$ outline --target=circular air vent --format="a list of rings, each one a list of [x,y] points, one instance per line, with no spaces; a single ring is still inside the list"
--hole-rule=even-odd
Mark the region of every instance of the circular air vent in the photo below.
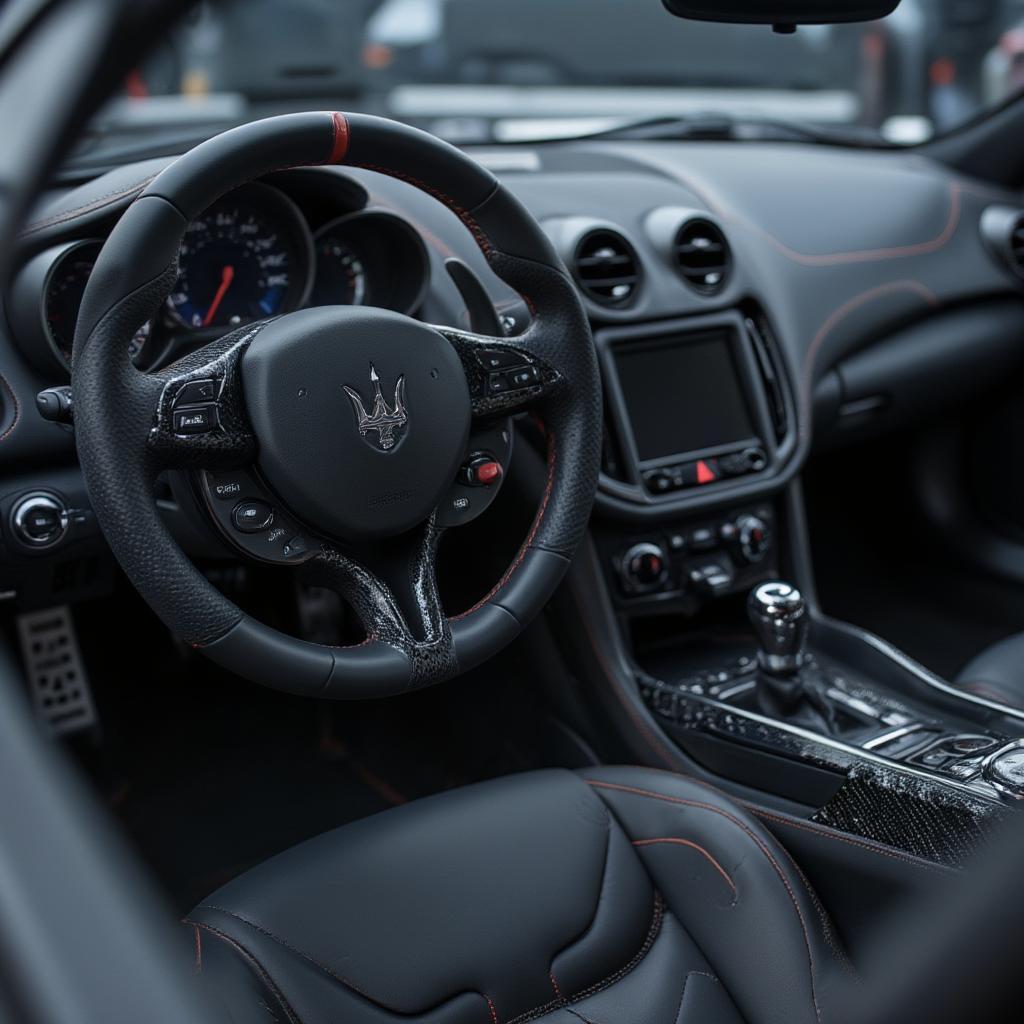
[[[681,274],[690,285],[703,294],[714,294],[724,287],[731,269],[731,255],[728,244],[721,230],[709,221],[701,219],[688,220],[678,231],[673,242],[676,264]]]
[[[983,211],[981,219],[982,236],[993,254],[999,259],[1018,277],[1024,279],[1024,211],[1017,207],[999,206],[990,206]]]
[[[1024,279],[1024,213],[1011,223],[1007,247],[1007,256],[1012,268],[1020,276]]]
[[[611,230],[599,229],[588,232],[577,244],[573,260],[573,268],[578,283],[589,298],[603,306],[620,307],[628,305],[634,297],[640,282],[640,272],[639,261],[635,251],[625,238]]]

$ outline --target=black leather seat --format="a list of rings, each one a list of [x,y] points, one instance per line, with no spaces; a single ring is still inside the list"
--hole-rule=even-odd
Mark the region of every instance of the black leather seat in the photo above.
[[[834,1019],[850,967],[808,882],[781,846],[755,819],[712,788],[669,773],[623,768],[530,773],[463,789],[408,805],[323,835],[272,859],[216,892],[188,916],[195,937],[197,970],[228,1006],[233,1021],[302,1024],[378,1024],[408,1020],[445,1024],[519,1024],[543,1018],[563,1024],[684,1024],[691,1021],[795,1024]]]
[[[989,647],[971,661],[957,676],[956,685],[979,696],[1020,709],[1024,709],[1024,633],[1012,636]]]

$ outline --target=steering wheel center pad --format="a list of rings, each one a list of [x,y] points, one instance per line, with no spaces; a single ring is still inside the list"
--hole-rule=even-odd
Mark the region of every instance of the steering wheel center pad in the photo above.
[[[73,360],[77,447],[91,502],[113,552],[142,596],[174,633],[241,676],[288,691],[337,698],[384,696],[439,681],[489,658],[513,639],[552,595],[585,533],[599,474],[602,425],[600,380],[588,323],[576,289],[540,226],[489,171],[455,148],[421,131],[380,118],[313,111],[254,122],[212,138],[179,158],[156,177],[116,224],[90,276],[76,331]],[[267,334],[267,356],[242,361],[242,387],[249,402],[262,390],[256,379],[278,361],[295,394],[263,388],[267,408],[254,410],[263,470],[313,522],[336,528],[366,525],[350,494],[340,499],[344,467],[327,484],[327,501],[312,499],[313,460],[330,455],[329,431],[350,439],[344,466],[402,464],[420,452],[419,430],[438,430],[436,452],[426,457],[415,502],[424,508],[466,428],[465,392],[448,379],[438,340],[442,336],[453,345],[514,343],[557,371],[557,382],[532,405],[548,437],[548,480],[540,508],[520,553],[492,591],[470,610],[444,621],[436,636],[437,650],[424,650],[383,632],[354,648],[325,647],[287,636],[251,618],[211,585],[171,538],[153,502],[153,485],[162,465],[150,444],[158,382],[137,371],[123,353],[138,326],[157,313],[176,279],[178,246],[190,220],[231,189],[277,170],[328,163],[362,167],[406,181],[446,205],[466,226],[496,275],[524,297],[534,314],[530,328],[514,339],[480,339],[450,328],[431,329],[389,317],[379,320],[372,357],[357,328],[358,312],[333,321],[353,354],[349,364],[344,345],[329,357],[332,380],[317,413],[297,413],[298,391],[318,372],[313,358],[304,375],[298,356],[307,325],[319,352],[337,310],[280,319],[298,324],[293,342]],[[373,403],[372,358],[386,404],[394,409],[396,376],[405,373],[408,422],[391,451],[374,451],[358,431],[356,409],[344,386]],[[324,417],[320,446],[301,436],[302,416]],[[420,423],[418,409],[434,410],[445,400],[445,416]],[[416,518],[410,509],[385,506],[396,521]],[[391,471],[383,468],[381,492],[389,490]],[[359,490],[354,472],[345,486]]]
[[[269,323],[252,341],[241,360],[244,399],[259,445],[258,465],[264,477],[289,508],[324,535],[355,541],[399,535],[424,522],[450,487],[465,453],[470,427],[470,399],[463,367],[451,344],[435,330],[400,314],[356,307],[322,307],[303,310]]]

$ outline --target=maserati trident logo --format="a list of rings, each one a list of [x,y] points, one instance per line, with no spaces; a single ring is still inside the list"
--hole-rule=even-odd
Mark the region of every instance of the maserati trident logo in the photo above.
[[[399,376],[395,386],[394,406],[390,407],[383,395],[379,376],[371,362],[370,367],[370,378],[374,391],[372,408],[370,412],[366,411],[361,394],[350,386],[342,385],[351,402],[356,414],[359,433],[370,445],[386,452],[392,449],[397,442],[396,433],[406,425],[408,419],[405,406],[405,390],[404,375]]]

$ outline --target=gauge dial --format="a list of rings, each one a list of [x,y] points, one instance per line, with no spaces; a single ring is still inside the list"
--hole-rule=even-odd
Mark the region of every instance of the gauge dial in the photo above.
[[[44,299],[44,315],[47,332],[52,343],[69,366],[71,361],[73,340],[80,307],[87,283],[100,248],[99,243],[83,242],[66,251],[53,267],[45,288]]]
[[[179,254],[179,278],[167,302],[172,314],[182,324],[190,328],[231,327],[290,311],[300,304],[308,287],[310,242],[300,214],[284,196],[269,188],[254,186],[232,193],[192,221],[186,231]]]
[[[367,302],[367,271],[362,256],[346,242],[333,233],[328,233],[317,239],[317,266],[316,299],[322,304],[362,305]]]

